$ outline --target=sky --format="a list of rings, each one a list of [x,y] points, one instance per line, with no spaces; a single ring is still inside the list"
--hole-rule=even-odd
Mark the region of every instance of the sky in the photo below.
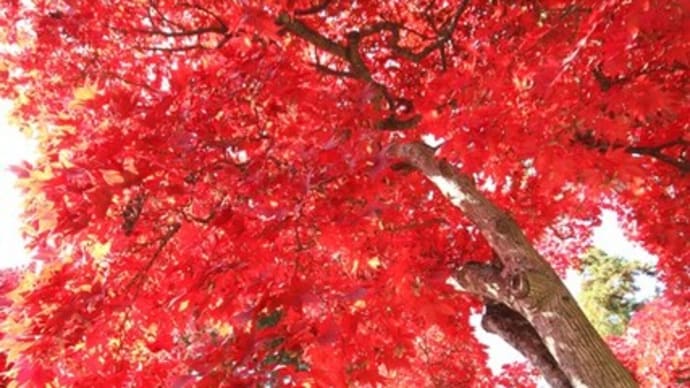
[[[23,160],[32,158],[34,148],[31,142],[18,129],[11,126],[8,121],[8,115],[12,104],[6,100],[0,100],[0,268],[4,268],[16,266],[26,261],[26,255],[20,235],[21,224],[19,218],[22,206],[22,201],[19,190],[15,187],[15,175],[8,170],[9,166],[16,164]]]
[[[28,256],[24,249],[20,233],[21,224],[19,218],[22,206],[21,193],[15,187],[15,177],[7,168],[26,159],[30,161],[35,157],[35,145],[16,128],[12,127],[8,120],[11,103],[0,99],[0,268],[14,267],[26,262]],[[615,212],[604,210],[602,214],[602,224],[593,231],[593,244],[611,255],[637,260],[652,264],[656,264],[656,257],[626,238],[621,228]],[[482,316],[476,315],[471,318],[477,337],[488,346],[489,366],[496,374],[503,364],[523,359],[521,355],[497,336],[483,331],[479,324]],[[653,295],[658,284],[653,278],[643,278],[638,281],[640,290],[636,298],[644,299]],[[580,289],[580,278],[575,271],[569,271],[565,283],[572,293],[576,296]]]

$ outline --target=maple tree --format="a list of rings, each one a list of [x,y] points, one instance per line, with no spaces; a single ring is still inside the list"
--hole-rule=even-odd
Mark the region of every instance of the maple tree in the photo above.
[[[486,352],[467,321],[472,313],[484,313],[482,325],[518,348],[553,386],[618,386],[683,384],[690,355],[687,321],[690,250],[688,91],[689,9],[684,1],[353,1],[13,0],[0,5],[2,39],[0,96],[15,100],[15,120],[39,142],[40,159],[14,167],[26,197],[25,234],[34,259],[8,297],[2,342],[11,365],[7,375],[21,385],[118,386],[370,385],[478,386],[535,383],[525,365],[510,367],[511,378],[494,379],[486,365]],[[587,247],[602,206],[616,210],[626,221],[628,234],[660,258],[656,270],[666,286],[664,294],[631,319],[639,334],[609,341],[622,363],[592,327],[559,278]],[[664,336],[661,319],[673,320],[673,336]],[[652,343],[644,353],[629,350]],[[653,364],[662,354],[664,367]]]

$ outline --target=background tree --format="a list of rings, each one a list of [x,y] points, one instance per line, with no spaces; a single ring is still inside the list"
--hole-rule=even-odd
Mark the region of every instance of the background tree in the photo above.
[[[641,262],[608,255],[602,250],[593,248],[582,258],[582,277],[581,290],[577,297],[579,303],[593,325],[602,336],[617,335],[623,334],[634,311],[640,308],[644,302],[635,295],[639,290],[636,281],[641,275],[654,276],[651,267]]]
[[[683,1],[487,2],[453,1],[125,1],[40,0],[3,2],[0,11],[3,34],[0,95],[15,100],[17,121],[40,142],[40,160],[15,167],[27,199],[25,233],[35,261],[12,292],[2,347],[12,350],[10,376],[21,384],[176,386],[318,385],[491,386],[484,347],[474,338],[467,317],[483,311],[483,325],[517,347],[556,386],[632,386],[636,384],[589,323],[558,277],[583,250],[604,205],[625,218],[629,234],[660,258],[657,270],[668,288],[658,305],[688,312],[689,161],[688,156],[688,9]],[[664,350],[671,360],[687,364],[685,328],[677,321],[680,341]],[[649,363],[625,351],[624,365],[637,374]],[[654,314],[646,314],[646,325],[659,327]],[[635,375],[640,382],[656,381],[642,373]]]

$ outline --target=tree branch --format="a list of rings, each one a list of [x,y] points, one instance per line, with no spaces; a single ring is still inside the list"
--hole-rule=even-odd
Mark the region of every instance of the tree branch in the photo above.
[[[214,33],[223,35],[227,32],[227,28],[222,25],[212,26],[202,27],[194,29],[174,31],[165,31],[158,29],[140,29],[138,28],[120,31],[120,32],[135,33],[151,35],[157,35],[167,37],[187,37],[201,35],[210,33]]]
[[[423,117],[418,114],[408,119],[403,119],[390,115],[386,118],[377,122],[375,126],[377,129],[394,131],[397,130],[403,130],[413,128],[418,125],[422,118]]]
[[[512,303],[513,298],[510,292],[508,281],[502,276],[500,268],[494,265],[483,263],[471,262],[465,264],[458,268],[452,278],[457,283],[456,288],[458,291],[467,292],[487,300],[497,301],[501,303]]]
[[[488,332],[498,335],[508,343],[523,354],[534,366],[540,370],[552,387],[571,387],[570,383],[556,361],[542,341],[534,327],[523,317],[507,306],[515,303],[512,293],[513,286],[502,277],[500,268],[495,265],[471,262],[464,265],[454,274],[453,279],[457,282],[456,289],[460,291],[468,292],[481,297],[487,301],[485,312],[482,319],[482,327]]]
[[[339,77],[356,78],[355,75],[348,71],[344,71],[333,69],[325,65],[323,65],[319,63],[313,63],[314,66],[316,70],[322,73],[330,75]]]
[[[674,158],[661,152],[669,146],[663,146],[649,147],[631,146],[625,147],[625,152],[633,154],[649,156],[677,168],[684,173],[690,172],[690,160],[686,160],[679,158]],[[687,141],[681,144],[688,145]]]
[[[158,6],[158,0],[149,0],[148,2],[150,8],[147,9],[147,13],[149,17],[149,20],[153,26],[157,23],[153,20],[153,15],[151,15],[150,9],[153,9],[163,22],[181,29],[184,29],[184,26],[167,18],[163,12],[162,12]]]
[[[203,13],[213,18],[224,31],[228,31],[228,28],[224,20],[217,14],[213,12],[207,8],[202,6],[198,4],[187,3],[183,3],[180,5],[186,6],[186,7],[198,10]]]
[[[196,37],[196,43],[170,47],[137,45],[133,48],[142,51],[179,52],[200,49],[220,48],[235,34],[229,32],[229,28],[221,17],[208,9],[200,5],[188,3],[184,3],[178,4],[189,9],[194,9],[214,19],[215,23],[211,23],[211,25],[195,28],[187,27],[168,18],[160,10],[154,0],[149,0],[149,7],[147,11],[151,28],[136,28],[126,29],[113,27],[114,31],[125,34],[136,34],[152,36],[160,36],[166,38],[183,38]],[[222,40],[214,46],[210,47],[205,46],[200,43],[199,37],[209,34],[215,34],[223,36]],[[158,16],[159,22],[156,21],[151,13],[152,8]],[[175,44],[180,42],[175,41]]]
[[[671,66],[665,63],[651,64],[647,63],[643,66],[626,74],[621,74],[614,76],[610,76],[604,73],[601,62],[592,68],[592,73],[601,91],[606,92],[616,85],[623,85],[633,81],[639,77],[646,75],[658,73],[671,73],[680,70],[688,70],[687,66],[678,62],[674,62]]]
[[[276,23],[290,33],[299,37],[330,54],[343,60],[350,65],[349,71],[341,71],[317,64],[317,69],[329,75],[349,77],[359,79],[371,85],[378,95],[386,100],[389,109],[392,113],[387,117],[377,122],[375,128],[383,130],[404,130],[417,126],[422,118],[421,114],[408,118],[398,117],[399,108],[403,108],[407,112],[412,111],[412,103],[408,100],[392,96],[386,86],[374,80],[371,71],[366,65],[360,50],[361,43],[367,37],[384,32],[389,32],[392,36],[389,44],[394,55],[407,59],[414,62],[419,62],[437,49],[441,51],[442,64],[445,68],[446,59],[443,47],[450,39],[458,23],[460,17],[469,4],[469,0],[464,0],[439,31],[435,42],[416,52],[411,49],[400,45],[400,31],[405,27],[397,23],[388,21],[378,22],[347,33],[347,44],[344,45],[326,37],[286,12],[279,14]],[[306,15],[319,12],[327,8],[330,2],[326,0],[314,6],[304,10],[296,11],[294,15]]]
[[[277,24],[293,34],[299,37],[321,49],[337,57],[347,60],[347,48],[327,38],[311,28],[299,20],[291,16],[287,13],[283,12],[278,17]]]
[[[377,92],[378,96],[385,99],[390,110],[395,111],[398,104],[396,103],[397,99],[390,94],[385,86],[373,80],[371,73],[365,64],[359,52],[359,47],[362,37],[361,33],[355,32],[348,33],[348,45],[342,45],[318,33],[299,20],[292,17],[286,13],[281,13],[278,18],[277,23],[288,31],[296,35],[313,44],[317,47],[335,56],[344,60],[350,64],[350,70],[343,72],[343,75],[365,81]],[[406,128],[400,120],[391,115],[392,118],[388,118],[383,120],[375,126],[380,129],[392,129],[397,126],[401,129]],[[332,73],[329,67],[327,73]]]
[[[308,8],[295,10],[293,13],[298,16],[304,16],[318,13],[322,11],[326,10],[332,1],[333,0],[325,0]]]
[[[539,369],[548,383],[555,388],[562,388],[572,387],[567,377],[560,368],[557,362],[542,341],[534,327],[522,316],[504,304],[496,303],[487,303],[485,312],[482,319],[482,327],[488,332],[498,335],[513,347],[521,352],[535,367]]]
[[[175,224],[168,225],[167,230],[160,240],[158,246],[156,250],[152,256],[146,263],[137,273],[124,288],[126,294],[139,280],[141,280],[150,269],[159,257],[165,247],[168,243],[175,235],[179,230],[182,224],[178,223],[173,223]]]
[[[494,251],[500,256],[505,272],[513,272],[517,270],[533,270],[546,273],[551,267],[547,264],[528,260],[528,257],[538,256],[537,252],[533,249],[513,219],[487,199],[482,193],[477,190],[472,179],[468,176],[455,171],[454,167],[445,160],[437,161],[434,155],[435,150],[421,142],[394,144],[389,149],[389,155],[403,160],[420,171],[439,188],[452,204],[462,210],[469,220],[475,223]]]
[[[622,149],[627,153],[634,155],[641,155],[651,157],[678,169],[683,173],[690,173],[690,160],[681,157],[675,158],[663,153],[664,150],[677,146],[690,146],[690,142],[683,139],[678,139],[670,141],[654,146],[632,146],[621,143],[607,141],[607,140],[595,137],[591,130],[584,132],[577,132],[574,136],[575,141],[591,149],[595,149],[600,152],[604,153],[610,150]]]
[[[572,385],[579,386],[636,387],[635,383],[630,374],[616,358],[586,317],[572,296],[549,264],[532,246],[516,222],[505,212],[496,206],[478,190],[470,177],[460,172],[445,160],[436,160],[434,149],[420,142],[401,144],[394,144],[389,147],[387,155],[401,159],[421,172],[478,228],[494,251],[502,267],[500,271],[483,266],[464,266],[456,275],[459,284],[464,287],[476,280],[473,287],[478,294],[497,299],[525,318],[538,334],[544,344]]]
[[[141,51],[167,52],[171,52],[172,53],[177,52],[181,52],[195,50],[200,50],[213,49],[218,47],[207,47],[201,44],[197,43],[197,44],[181,46],[171,47],[144,46],[133,46],[133,50],[134,49]]]
[[[440,50],[450,39],[457,26],[460,17],[469,4],[469,0],[464,0],[458,7],[450,18],[446,22],[439,31],[436,41],[424,47],[420,50],[416,52],[409,48],[400,45],[400,31],[403,27],[400,24],[388,21],[380,22],[361,28],[361,38],[387,31],[391,33],[392,39],[390,43],[391,49],[395,55],[406,59],[416,63],[420,62],[435,50]]]

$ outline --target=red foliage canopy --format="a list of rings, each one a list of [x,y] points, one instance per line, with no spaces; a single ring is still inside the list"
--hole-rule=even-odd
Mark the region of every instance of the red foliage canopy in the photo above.
[[[75,0],[11,1],[0,4],[0,24],[5,42],[0,59],[0,96],[15,99],[17,119],[40,141],[41,159],[15,168],[27,196],[26,233],[35,262],[12,294],[4,330],[16,381],[39,385],[51,381],[69,385],[208,386],[260,383],[330,386],[383,382],[405,385],[484,386],[491,380],[484,348],[474,337],[467,317],[482,304],[444,284],[452,269],[466,261],[490,260],[492,252],[477,230],[418,174],[405,174],[385,156],[387,148],[396,140],[432,137],[441,144],[436,152],[474,177],[483,192],[512,216],[558,270],[575,265],[604,204],[626,218],[630,236],[659,256],[659,272],[667,287],[665,301],[679,313],[667,318],[686,322],[689,298],[690,174],[689,88],[690,38],[688,3],[681,1],[543,1],[505,2],[363,1]],[[684,351],[687,367],[690,336],[667,344]],[[643,326],[659,326],[660,315],[647,313]]]

